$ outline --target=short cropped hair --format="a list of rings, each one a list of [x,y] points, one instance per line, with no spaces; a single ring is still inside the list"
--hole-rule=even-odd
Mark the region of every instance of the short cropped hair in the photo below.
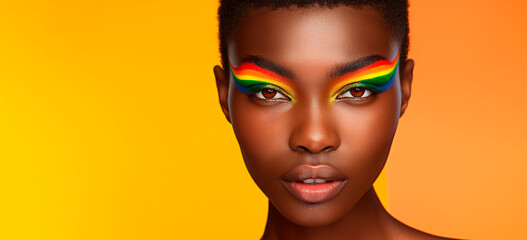
[[[273,9],[285,8],[295,6],[299,8],[317,6],[331,8],[341,6],[350,6],[359,8],[365,6],[369,6],[378,12],[383,19],[384,23],[391,32],[401,43],[400,50],[401,63],[405,62],[407,58],[409,46],[408,0],[220,0],[220,5],[218,9],[220,51],[222,64],[227,71],[228,61],[228,54],[227,43],[234,32],[237,28],[240,20],[249,11],[265,7],[269,7]]]

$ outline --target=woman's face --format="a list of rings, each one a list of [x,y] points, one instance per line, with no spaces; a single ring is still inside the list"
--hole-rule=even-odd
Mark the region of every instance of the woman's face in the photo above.
[[[400,43],[388,30],[377,12],[366,7],[361,9],[346,7],[327,9],[317,7],[303,8],[277,9],[279,10],[261,9],[252,11],[240,21],[240,25],[228,45],[229,52],[228,56],[234,70],[248,62],[261,73],[276,77],[283,83],[249,91],[237,85],[234,76],[226,70],[215,69],[221,103],[225,114],[232,124],[241,149],[246,166],[253,179],[277,210],[290,221],[303,226],[322,226],[335,222],[349,213],[365,193],[369,190],[385,164],[400,116],[404,110],[410,93],[410,85],[413,62],[401,63],[395,68],[394,81],[387,90],[377,93],[365,87],[333,90],[342,75],[353,75],[356,70],[377,63],[385,63],[397,59]]]

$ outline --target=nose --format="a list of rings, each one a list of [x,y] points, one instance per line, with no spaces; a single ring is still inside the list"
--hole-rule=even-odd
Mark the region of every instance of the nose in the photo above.
[[[314,153],[329,152],[338,149],[340,142],[339,136],[337,132],[336,124],[333,120],[327,109],[314,106],[312,106],[301,111],[296,118],[296,125],[289,139],[289,145],[292,150],[298,152]]]

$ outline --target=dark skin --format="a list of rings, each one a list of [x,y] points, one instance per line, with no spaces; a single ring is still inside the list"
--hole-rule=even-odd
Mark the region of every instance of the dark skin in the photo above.
[[[297,94],[295,102],[279,93],[265,90],[257,94],[245,94],[237,88],[230,73],[219,66],[214,68],[221,107],[228,121],[232,124],[248,170],[256,183],[269,199],[269,210],[267,224],[262,239],[446,239],[424,233],[401,223],[386,212],[376,195],[373,184],[386,162],[399,119],[407,108],[411,87],[414,63],[411,59],[400,63],[394,84],[387,90],[379,94],[369,93],[364,89],[354,89],[351,96],[341,98],[329,104],[327,90],[332,79],[329,77],[336,67],[369,56],[379,55],[386,59],[394,59],[400,49],[400,42],[385,26],[380,15],[370,8],[339,7],[330,9],[315,6],[308,8],[286,8],[275,10],[264,8],[250,11],[240,22],[240,27],[228,43],[229,58],[234,66],[240,65],[250,56],[258,56],[291,73],[290,79]],[[284,176],[300,165],[327,166],[335,170],[345,183],[340,192],[330,199],[315,203],[306,202],[292,195],[283,185]]]

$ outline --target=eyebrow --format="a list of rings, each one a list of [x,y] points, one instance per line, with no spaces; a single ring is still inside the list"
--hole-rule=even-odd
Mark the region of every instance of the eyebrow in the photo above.
[[[379,55],[371,55],[369,56],[363,57],[357,60],[356,60],[338,65],[330,72],[328,78],[331,79],[337,78],[365,67],[372,65],[372,64],[381,60],[387,60],[386,58]]]
[[[250,55],[245,58],[242,62],[245,62],[252,63],[261,68],[264,69],[268,70],[288,79],[293,79],[295,75],[290,70],[279,65],[263,57],[255,55]]]

